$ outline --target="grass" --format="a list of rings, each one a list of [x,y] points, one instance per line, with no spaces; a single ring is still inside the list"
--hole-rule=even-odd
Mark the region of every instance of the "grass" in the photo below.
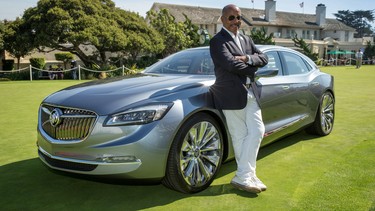
[[[375,108],[373,103],[375,99],[375,66],[362,66],[361,70],[348,65],[348,67],[323,67],[322,71],[335,75],[336,107],[336,116],[334,130],[328,137],[317,137],[301,132],[272,144],[261,149],[258,160],[258,175],[268,187],[267,191],[257,195],[238,191],[230,186],[229,181],[234,176],[235,162],[224,164],[218,177],[208,189],[200,193],[192,195],[182,194],[168,189],[159,184],[155,185],[134,185],[91,180],[50,171],[38,160],[35,146],[37,117],[37,109],[43,98],[52,92],[80,82],[76,81],[44,81],[0,82],[0,166],[0,206],[2,210],[175,210],[326,210],[375,210]]]

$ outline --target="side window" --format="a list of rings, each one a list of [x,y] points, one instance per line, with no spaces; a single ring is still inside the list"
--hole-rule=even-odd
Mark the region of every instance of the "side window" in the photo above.
[[[270,52],[265,52],[268,58],[268,64],[260,69],[277,69],[279,70],[278,75],[282,75],[282,72],[280,59],[278,53],[275,51],[268,51]]]
[[[285,62],[286,69],[285,73],[287,74],[285,75],[291,75],[304,74],[310,71],[312,67],[308,67],[302,58],[298,55],[293,53],[287,52],[281,52],[282,57]]]

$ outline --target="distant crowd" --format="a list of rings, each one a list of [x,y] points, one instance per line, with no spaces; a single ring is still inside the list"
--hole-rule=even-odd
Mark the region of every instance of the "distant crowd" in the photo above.
[[[55,68],[51,65],[49,65],[48,74],[50,80],[52,80],[56,79],[56,80],[60,79],[64,79],[64,70],[61,64],[60,64]],[[71,64],[72,72],[72,77],[75,81],[77,78],[77,70],[72,68],[75,68],[77,65],[75,60],[72,60]]]

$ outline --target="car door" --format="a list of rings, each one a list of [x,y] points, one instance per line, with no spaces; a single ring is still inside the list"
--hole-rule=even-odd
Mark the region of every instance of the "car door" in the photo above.
[[[306,93],[308,88],[309,80],[308,74],[311,69],[307,65],[303,58],[299,55],[292,52],[284,51],[268,51],[270,52],[265,52],[269,58],[269,64],[265,68],[270,68],[274,67],[279,69],[279,73],[277,76],[268,78],[260,78],[257,82],[261,92],[261,106],[263,118],[266,128],[266,136],[277,132],[278,136],[282,136],[294,131],[298,126],[298,122],[306,118],[308,103],[308,98]]]

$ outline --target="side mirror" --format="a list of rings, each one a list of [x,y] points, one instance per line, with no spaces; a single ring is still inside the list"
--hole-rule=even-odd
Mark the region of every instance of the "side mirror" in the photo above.
[[[255,74],[255,78],[258,79],[262,77],[273,77],[278,75],[279,69],[277,68],[270,68],[272,69],[266,68],[260,68],[262,69],[258,69],[258,70]]]

